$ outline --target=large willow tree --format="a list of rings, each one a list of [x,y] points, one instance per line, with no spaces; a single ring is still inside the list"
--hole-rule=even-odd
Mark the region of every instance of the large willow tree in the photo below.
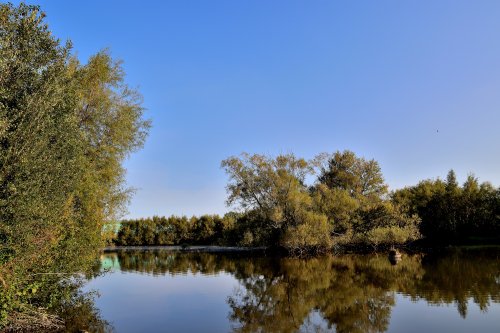
[[[119,62],[113,60],[107,51],[97,53],[83,66],[71,53],[71,44],[62,45],[51,33],[44,21],[44,15],[37,6],[2,4],[0,8],[0,286],[0,326],[14,327],[17,323],[38,325],[40,330],[54,322],[47,319],[46,312],[56,311],[70,297],[67,281],[76,272],[85,272],[102,243],[102,226],[122,210],[130,192],[124,187],[124,170],[121,164],[128,154],[143,145],[149,124],[143,117],[140,96],[124,83],[124,73]]]
[[[240,157],[231,157],[223,161],[221,165],[229,176],[230,180],[227,189],[229,196],[227,203],[239,205],[248,216],[252,216],[254,229],[245,231],[245,238],[249,238],[251,244],[281,246],[292,252],[300,253],[305,250],[312,251],[323,251],[331,246],[326,215],[315,213],[312,200],[305,182],[307,176],[311,174],[313,170],[309,162],[292,154],[280,155],[275,158],[257,154],[251,155],[245,153]]]

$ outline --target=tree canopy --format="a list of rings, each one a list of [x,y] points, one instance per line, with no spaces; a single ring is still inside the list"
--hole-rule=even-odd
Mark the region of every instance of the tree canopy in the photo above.
[[[387,186],[384,182],[380,167],[376,161],[362,158],[349,151],[321,155],[310,161],[296,157],[292,154],[280,155],[275,158],[256,154],[250,155],[245,153],[238,157],[230,157],[222,162],[222,166],[229,175],[228,194],[228,204],[235,204],[255,220],[252,228],[248,228],[245,232],[250,240],[282,246],[293,252],[308,250],[328,249],[334,243],[355,243],[388,244],[404,243],[419,238],[418,217],[405,215],[399,207],[392,204],[387,197]],[[316,181],[312,184],[306,184],[307,176],[318,174]],[[262,237],[262,233],[270,237]]]
[[[229,204],[238,203],[244,210],[251,210],[255,217],[260,223],[258,233],[264,233],[272,244],[280,244],[292,250],[308,247],[317,249],[329,247],[328,228],[325,217],[314,212],[311,199],[305,181],[306,176],[312,173],[313,169],[309,162],[301,158],[297,158],[292,154],[280,155],[274,158],[256,154],[251,155],[245,153],[240,157],[230,157],[221,163],[231,179],[227,187]],[[250,237],[254,239],[255,229]],[[247,230],[248,234],[253,231]]]
[[[473,237],[491,238],[500,237],[500,215],[498,214],[500,206],[500,190],[495,188],[488,182],[480,183],[474,175],[470,174],[461,187],[457,182],[455,172],[451,169],[444,182],[440,179],[432,180],[425,180],[414,186],[407,187],[396,191],[392,194],[392,201],[399,205],[404,207],[409,214],[416,214],[422,218],[421,233],[429,240],[440,243],[450,243],[464,241]]]
[[[357,157],[352,151],[347,150],[342,152],[338,151],[333,154],[322,154],[317,157],[315,163],[320,167],[320,173],[317,180],[331,189],[339,189],[346,190],[351,196],[380,197],[387,193],[388,186],[385,184],[379,164],[374,160],[367,160],[361,157]]]
[[[0,325],[11,323],[21,314],[35,316],[40,315],[38,308],[56,308],[55,301],[65,298],[58,289],[60,276],[71,277],[71,273],[87,270],[102,243],[101,231],[104,224],[117,216],[131,192],[124,187],[124,170],[121,164],[125,157],[143,144],[149,125],[143,117],[140,95],[125,84],[121,63],[112,59],[109,51],[104,50],[91,57],[87,64],[81,64],[72,53],[71,42],[62,45],[52,34],[44,20],[45,15],[38,6],[22,4],[16,7],[11,4],[0,4],[0,259],[1,303],[6,304],[0,312]]]

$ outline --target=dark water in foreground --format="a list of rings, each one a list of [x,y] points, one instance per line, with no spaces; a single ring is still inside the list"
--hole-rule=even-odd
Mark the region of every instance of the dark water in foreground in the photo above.
[[[104,254],[101,259],[103,269],[111,269],[107,273],[90,281],[87,288],[97,290],[101,296],[95,300],[103,318],[111,323],[117,332],[384,332],[500,332],[500,249],[451,250],[437,254],[404,255],[399,263],[393,266],[385,255],[359,255],[327,256],[309,259],[299,259],[229,254],[177,253],[158,251],[124,251]]]

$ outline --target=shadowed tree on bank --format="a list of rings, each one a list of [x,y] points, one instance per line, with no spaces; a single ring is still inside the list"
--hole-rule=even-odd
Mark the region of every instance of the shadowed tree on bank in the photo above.
[[[392,195],[392,201],[401,206],[410,214],[417,214],[422,218],[421,231],[425,237],[433,242],[446,244],[448,243],[465,241],[473,237],[482,237],[489,238],[500,237],[500,215],[498,214],[500,205],[500,191],[487,182],[480,184],[475,176],[469,175],[463,185],[460,187],[452,170],[448,173],[446,181],[438,180],[425,180],[414,186],[395,191]]]

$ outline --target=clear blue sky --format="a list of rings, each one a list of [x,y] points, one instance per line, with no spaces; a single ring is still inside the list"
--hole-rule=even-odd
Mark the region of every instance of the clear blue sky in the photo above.
[[[378,160],[391,189],[413,184],[424,178],[443,177],[453,167],[462,181],[469,172],[500,186],[500,1],[276,1],[218,1],[37,1],[45,11],[52,31],[63,40],[71,39],[82,62],[102,48],[109,47],[114,57],[123,59],[128,83],[141,91],[153,127],[145,147],[126,162],[128,184],[138,189],[129,207],[129,217],[178,214],[224,213],[227,209],[224,204],[226,177],[219,164],[222,159],[243,152],[273,154],[289,151],[309,159],[320,152],[350,149],[359,155]]]

